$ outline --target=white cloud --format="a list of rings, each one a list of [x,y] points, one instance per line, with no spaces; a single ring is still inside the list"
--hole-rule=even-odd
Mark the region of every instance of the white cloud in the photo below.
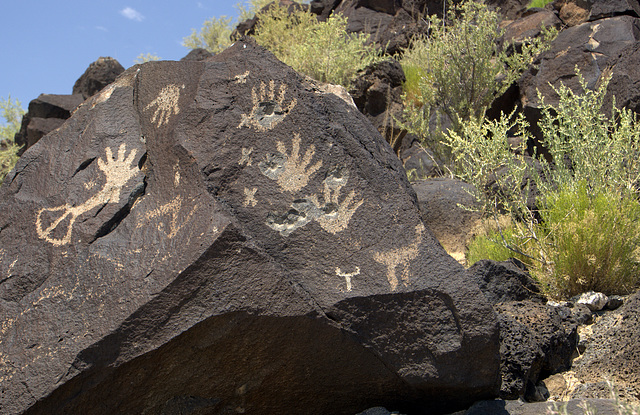
[[[120,14],[127,18],[127,19],[134,20],[140,22],[144,19],[144,17],[141,13],[130,7],[126,7],[120,11]]]

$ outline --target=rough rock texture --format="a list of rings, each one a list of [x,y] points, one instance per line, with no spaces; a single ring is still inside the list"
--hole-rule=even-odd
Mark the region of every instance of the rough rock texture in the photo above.
[[[605,18],[623,15],[627,15],[635,17],[640,17],[640,3],[636,0],[600,0],[596,1],[593,1],[591,6],[589,19],[593,21]]]
[[[620,51],[619,55],[612,59],[609,64],[610,69],[612,73],[603,105],[606,115],[611,113],[614,96],[617,108],[627,108],[637,113],[640,113],[640,75],[637,70],[640,64],[640,42],[636,42]]]
[[[604,383],[608,380],[613,382],[626,400],[640,402],[640,292],[625,301],[623,306],[595,322],[590,328],[591,334],[586,340],[586,350],[580,358],[575,360],[573,370],[579,382],[585,386],[577,388],[571,396],[610,397],[610,388]]]
[[[528,274],[524,268],[524,264],[515,259],[499,262],[491,260],[482,260],[475,263],[468,269],[491,304],[496,304],[506,302],[515,301],[530,300],[538,302],[546,302],[545,297],[539,293],[539,289],[532,277]]]
[[[116,59],[109,57],[101,57],[94,62],[91,63],[85,72],[75,83],[73,87],[73,94],[80,94],[86,99],[92,96],[114,81],[125,69]]]
[[[470,192],[472,190],[472,186],[459,180],[450,178],[435,178],[413,183],[413,187],[416,193],[425,224],[433,233],[447,251],[451,255],[459,261],[464,261],[466,247],[474,234],[474,230],[478,225],[481,219],[481,213],[463,207],[472,208],[477,207],[477,202]]]
[[[182,58],[181,57],[181,61],[202,61],[207,59],[211,57],[212,53],[203,48],[195,48],[197,49],[192,49],[187,55]]]
[[[566,415],[585,415],[585,404],[595,412],[591,412],[600,415],[619,415],[618,408],[614,400],[606,399],[588,399],[586,400],[573,400],[566,402],[544,402],[526,403],[519,400],[503,401],[505,400],[483,401],[474,404],[469,410],[457,412],[450,415],[539,415],[552,413],[554,412]]]
[[[80,95],[68,95],[42,94],[37,98],[32,100],[29,104],[27,113],[23,116],[20,130],[16,135],[14,139],[17,145],[24,146],[25,150],[33,145],[45,135],[59,127],[70,117],[72,112],[83,102],[84,98]]]
[[[500,322],[501,354],[502,362],[502,376],[501,397],[505,399],[515,399],[525,396],[530,399],[535,398],[535,386],[540,376],[546,376],[570,369],[572,356],[576,350],[577,340],[577,324],[572,317],[570,309],[563,307],[553,307],[528,300],[514,302],[502,303],[494,306],[498,314]]]
[[[106,89],[85,102],[64,125],[27,151],[0,189],[0,388],[0,414],[220,414],[225,413],[352,414],[378,405],[414,411],[452,410],[498,394],[499,364],[497,317],[477,286],[455,260],[447,255],[421,220],[415,198],[398,158],[365,117],[334,94],[325,94],[252,42],[237,44],[205,62],[151,62],[131,68]]]

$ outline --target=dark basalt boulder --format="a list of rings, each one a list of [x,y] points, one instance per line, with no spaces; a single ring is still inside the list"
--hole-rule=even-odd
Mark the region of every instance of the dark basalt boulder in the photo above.
[[[45,135],[59,127],[69,118],[74,110],[83,102],[84,98],[80,95],[41,94],[40,96],[29,103],[27,113],[23,116],[20,130],[15,136],[14,140],[19,146],[24,146],[23,151],[32,146]]]
[[[150,62],[129,69],[107,88],[84,103],[64,125],[27,150],[0,189],[0,388],[0,414],[221,414],[225,413],[352,414],[381,405],[407,412],[457,410],[479,399],[497,397],[499,386],[499,338],[496,315],[478,287],[455,260],[447,255],[421,220],[415,197],[399,160],[375,129],[357,109],[291,70],[254,43],[239,42],[207,61]]]
[[[212,53],[207,50],[203,48],[195,48],[197,49],[192,49],[187,55],[182,58],[181,57],[181,61],[202,61],[207,59],[211,57]]]
[[[109,57],[101,57],[91,64],[75,83],[73,87],[73,94],[80,94],[86,99],[92,96],[114,81],[125,69],[116,59]]]
[[[500,262],[489,260],[481,260],[472,265],[468,270],[476,280],[479,286],[491,304],[496,304],[505,302],[516,301],[529,300],[542,303],[546,302],[546,298],[541,294],[539,288],[532,277],[526,271],[524,264],[514,258],[509,260]]]

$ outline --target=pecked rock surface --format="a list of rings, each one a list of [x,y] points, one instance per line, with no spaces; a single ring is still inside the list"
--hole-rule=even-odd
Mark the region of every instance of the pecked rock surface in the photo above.
[[[496,316],[475,283],[455,260],[448,256],[422,222],[416,200],[401,165],[386,142],[362,114],[335,95],[325,93],[252,43],[240,43],[206,61],[152,62],[129,69],[107,88],[83,103],[66,123],[27,150],[0,190],[0,414],[219,414],[226,413],[351,414],[379,405],[409,412],[457,410],[476,400],[498,396],[500,373],[499,339]]]

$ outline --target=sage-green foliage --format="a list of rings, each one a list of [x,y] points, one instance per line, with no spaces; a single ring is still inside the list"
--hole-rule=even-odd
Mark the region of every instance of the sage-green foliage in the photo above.
[[[134,61],[134,64],[140,64],[151,61],[157,61],[161,59],[159,56],[150,53],[142,54],[138,55]]]
[[[527,256],[514,252],[513,248],[525,245],[526,241],[520,240],[515,227],[511,226],[502,227],[490,229],[474,238],[470,243],[468,247],[468,251],[466,256],[468,264],[473,264],[479,260],[490,259],[497,261],[505,261],[511,258],[516,258],[525,263],[530,263],[530,259]],[[507,245],[512,246],[511,250]]]
[[[532,0],[528,6],[527,7],[528,9],[533,8],[543,8],[548,4],[553,2],[553,0]]]
[[[274,6],[258,14],[259,18],[255,36],[257,43],[272,51],[280,60],[297,70],[319,81],[342,85],[348,87],[358,71],[382,58],[375,46],[368,44],[369,34],[347,34],[347,18],[339,14],[333,14],[324,22],[319,22],[314,14],[301,10],[289,13],[286,8]]]
[[[0,110],[2,118],[4,118],[4,125],[0,125],[0,151],[0,183],[3,181],[6,175],[14,166],[18,159],[17,153],[19,148],[14,141],[14,136],[19,131],[22,116],[25,112],[22,108],[19,100],[12,100],[10,95],[7,99],[0,99]]]
[[[236,4],[235,7],[238,11],[239,15],[239,21],[244,21],[253,18],[255,14],[259,12],[263,8],[269,4],[273,2],[273,0],[248,0]]]
[[[182,45],[190,49],[203,48],[212,53],[217,53],[229,46],[231,42],[230,36],[232,32],[231,22],[232,18],[225,16],[213,17],[205,21],[200,31],[193,29],[190,36],[183,38]]]
[[[478,196],[489,208],[506,210],[514,219],[509,229],[502,229],[502,235],[511,235],[496,242],[526,256],[525,260],[547,294],[552,297],[568,297],[589,290],[597,290],[608,294],[628,292],[637,287],[640,281],[640,207],[638,203],[638,186],[640,178],[640,128],[632,111],[614,108],[609,118],[600,114],[609,78],[604,77],[597,90],[588,90],[584,81],[577,70],[583,92],[575,93],[563,86],[556,89],[560,102],[555,108],[545,104],[540,124],[544,137],[544,144],[556,163],[550,163],[540,157],[538,170],[522,156],[514,155],[510,158],[503,153],[492,151],[493,147],[506,148],[507,132],[513,132],[505,115],[497,122],[480,124],[468,123],[462,134],[450,133],[448,144],[452,147],[459,173],[476,187]],[[502,184],[506,190],[492,193],[476,174],[480,171],[494,172],[502,170]],[[524,177],[533,177],[539,190],[538,205],[540,219],[527,207],[528,189]],[[473,163],[466,161],[485,145],[491,155],[473,158]],[[527,139],[526,124],[520,123],[516,129]],[[524,165],[528,166],[524,174],[520,168]]]
[[[453,131],[461,132],[464,123],[473,119],[481,123],[487,109],[497,96],[501,95],[533,61],[536,56],[548,47],[556,32],[552,29],[544,29],[543,36],[524,42],[520,51],[508,54],[506,48],[500,48],[498,40],[504,32],[499,28],[500,16],[483,4],[468,0],[450,8],[448,15],[455,18],[445,20],[432,16],[425,18],[430,28],[430,34],[415,38],[400,60],[402,67],[410,76],[405,85],[405,100],[404,125],[409,131],[418,135],[426,145],[446,162],[449,158],[446,148],[441,145],[442,131],[432,131],[429,124],[432,114],[439,116],[446,115],[451,122]]]

